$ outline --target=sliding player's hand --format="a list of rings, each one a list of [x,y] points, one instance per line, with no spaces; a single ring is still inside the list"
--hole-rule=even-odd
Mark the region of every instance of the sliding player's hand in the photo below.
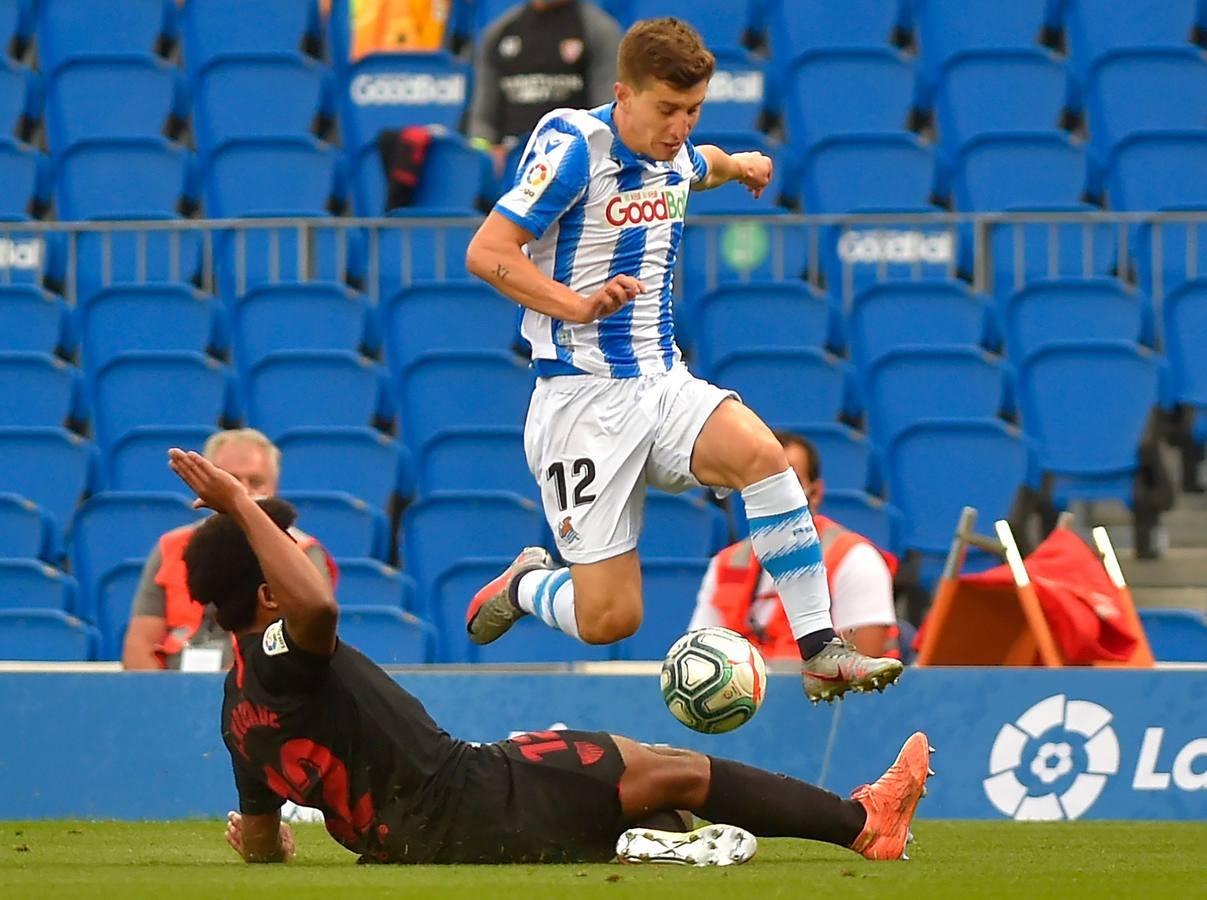
[[[743,152],[732,154],[732,158],[737,168],[737,175],[736,180],[750,191],[757,199],[762,193],[770,183],[772,176],[772,159],[759,152]]]
[[[168,451],[170,468],[191,488],[198,498],[193,504],[194,508],[209,508],[220,513],[230,513],[239,499],[247,494],[242,484],[230,474],[218,468],[196,452],[173,448]]]
[[[246,859],[245,847],[243,836],[243,818],[241,814],[231,810],[228,814],[225,836],[228,843],[240,856]],[[280,845],[283,855],[283,861],[288,862],[294,858],[296,851],[296,845],[293,833],[289,825],[281,821],[279,831]]]
[[[605,318],[613,314],[646,290],[644,284],[631,276],[621,274],[612,278],[599,290],[585,299],[584,312],[582,317],[576,320],[576,324],[584,324]]]

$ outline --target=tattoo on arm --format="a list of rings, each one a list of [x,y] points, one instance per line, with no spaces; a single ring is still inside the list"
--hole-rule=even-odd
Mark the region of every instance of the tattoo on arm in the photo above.
[[[503,264],[501,263],[497,265],[495,272],[496,277],[501,280],[506,278],[509,273],[509,269]]]

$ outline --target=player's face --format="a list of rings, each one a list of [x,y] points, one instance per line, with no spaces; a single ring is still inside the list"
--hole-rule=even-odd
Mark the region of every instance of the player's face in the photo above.
[[[233,475],[245,488],[252,498],[261,498],[275,495],[277,491],[277,477],[273,471],[268,451],[262,447],[245,441],[236,440],[223,445],[216,453],[212,461],[215,466]]]
[[[664,82],[655,80],[641,90],[622,84],[618,85],[617,101],[624,112],[628,133],[625,138],[631,149],[659,161],[670,161],[676,156],[698,121],[708,86],[707,80],[687,90],[680,90]]]

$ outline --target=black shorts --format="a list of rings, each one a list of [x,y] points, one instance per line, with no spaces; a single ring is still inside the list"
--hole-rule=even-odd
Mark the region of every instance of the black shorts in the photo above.
[[[603,862],[613,859],[617,839],[627,826],[621,811],[619,784],[626,767],[613,738],[603,732],[559,731],[525,734],[512,740],[481,746],[466,762],[468,769],[442,849],[433,861],[449,863],[538,863]]]

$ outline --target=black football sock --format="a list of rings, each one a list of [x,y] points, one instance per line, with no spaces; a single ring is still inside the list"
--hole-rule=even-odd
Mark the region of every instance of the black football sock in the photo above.
[[[802,659],[807,660],[818,653],[824,646],[828,642],[837,636],[833,629],[823,629],[806,635],[797,641]]]
[[[714,823],[734,825],[746,829],[758,837],[794,837],[827,842],[849,848],[862,831],[867,814],[862,805],[800,780],[762,770],[726,759],[710,757],[711,781],[708,795],[702,807],[693,812]]]

